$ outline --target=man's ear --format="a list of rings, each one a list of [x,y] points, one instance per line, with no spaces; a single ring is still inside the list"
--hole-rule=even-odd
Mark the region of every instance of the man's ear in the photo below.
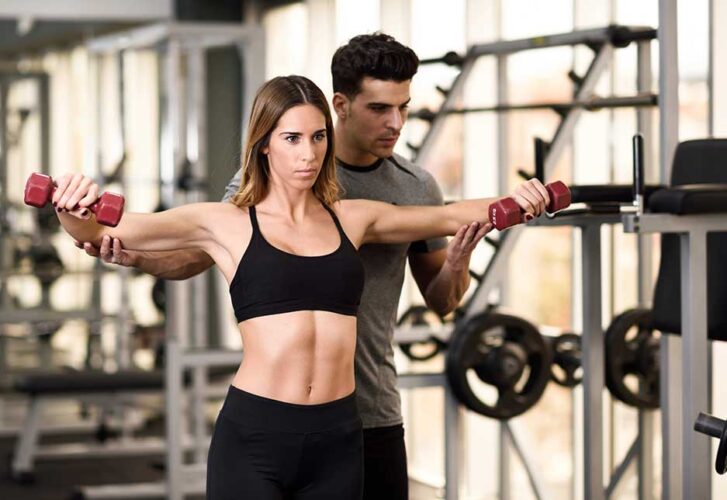
[[[339,119],[344,119],[347,117],[350,101],[348,97],[342,93],[337,92],[333,95],[332,102],[334,111],[336,115]]]

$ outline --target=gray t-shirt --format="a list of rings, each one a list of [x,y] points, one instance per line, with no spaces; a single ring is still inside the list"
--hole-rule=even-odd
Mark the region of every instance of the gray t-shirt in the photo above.
[[[365,271],[365,285],[357,317],[357,345],[355,359],[356,392],[358,405],[364,428],[392,426],[402,423],[400,398],[397,388],[397,379],[392,342],[396,318],[396,313],[404,277],[408,252],[429,252],[445,248],[447,244],[446,237],[406,244],[370,244],[359,248]],[[368,167],[352,167],[337,161],[337,174],[343,198],[377,200],[399,205],[443,205],[442,193],[431,174],[395,153],[392,157],[380,160]],[[224,201],[235,194],[239,188],[240,176],[239,171],[227,186]]]

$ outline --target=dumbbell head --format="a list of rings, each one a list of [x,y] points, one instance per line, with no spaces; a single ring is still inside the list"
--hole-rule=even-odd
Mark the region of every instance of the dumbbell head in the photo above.
[[[112,227],[117,226],[123,213],[124,205],[124,198],[120,195],[107,192],[102,194],[99,200],[90,208],[95,212],[97,222],[100,224]]]
[[[54,185],[51,177],[43,174],[33,173],[27,180],[24,193],[24,202],[28,205],[41,208],[50,200],[53,192]]]
[[[519,224],[522,220],[522,213],[520,208],[513,198],[507,197],[490,204],[488,217],[490,221],[497,230],[501,230],[514,225]]]
[[[548,192],[550,198],[550,202],[546,208],[547,212],[552,213],[567,207],[571,204],[571,193],[568,187],[562,181],[556,181],[546,185],[545,187]]]

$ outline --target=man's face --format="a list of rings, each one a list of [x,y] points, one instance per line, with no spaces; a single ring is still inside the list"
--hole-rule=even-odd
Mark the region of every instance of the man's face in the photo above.
[[[411,80],[400,82],[380,80],[365,76],[361,83],[361,91],[351,100],[347,100],[345,119],[343,123],[346,137],[357,149],[367,152],[378,158],[390,157],[392,153],[408,114],[408,105],[410,101],[410,88]]]

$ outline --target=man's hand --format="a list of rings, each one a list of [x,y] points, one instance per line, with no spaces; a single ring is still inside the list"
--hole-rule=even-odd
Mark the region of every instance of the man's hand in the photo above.
[[[82,243],[77,241],[73,241],[77,247],[84,250],[90,256],[100,258],[106,263],[119,265],[129,267],[136,267],[136,261],[135,254],[123,249],[121,242],[118,238],[113,238],[104,234],[100,248],[96,247],[88,242]]]
[[[476,221],[472,223],[461,227],[447,246],[446,262],[452,272],[461,272],[469,269],[469,262],[472,253],[481,239],[493,228],[492,224],[488,222],[482,225]]]

